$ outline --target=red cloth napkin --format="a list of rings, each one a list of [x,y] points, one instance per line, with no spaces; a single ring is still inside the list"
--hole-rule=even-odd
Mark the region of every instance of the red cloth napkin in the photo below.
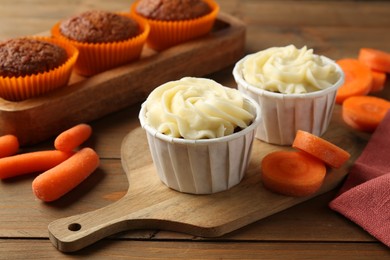
[[[390,248],[390,110],[371,137],[367,145],[352,167],[346,180],[340,191],[339,195],[329,204],[330,208],[340,213],[362,227],[366,231]]]

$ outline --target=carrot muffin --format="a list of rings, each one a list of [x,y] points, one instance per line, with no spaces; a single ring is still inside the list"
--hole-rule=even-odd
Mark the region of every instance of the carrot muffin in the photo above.
[[[64,63],[67,59],[67,54],[65,49],[52,43],[30,38],[20,38],[16,39],[11,39],[4,42],[0,43],[0,76],[5,77],[16,77],[30,75],[44,72],[55,68]]]
[[[198,0],[141,0],[137,6],[136,10],[140,14],[150,19],[172,21],[194,19],[203,16],[211,12],[211,8],[204,1]]]
[[[150,34],[147,40],[147,44],[152,48],[158,51],[160,51],[176,45],[207,34],[212,28],[217,15],[219,11],[219,5],[213,0],[138,0],[131,5],[131,12],[133,16],[146,20],[150,24],[151,30]]]
[[[134,20],[128,17],[105,11],[95,10],[91,11],[88,11],[70,18],[60,23],[60,32],[69,39],[81,42],[94,43],[100,43],[120,41],[126,40],[137,35],[139,31],[139,26]]]
[[[47,37],[25,37],[12,39],[0,43],[0,97],[10,101],[20,101],[39,96],[59,87],[66,86],[68,82],[79,52],[74,46],[60,40]]]
[[[144,21],[124,13],[115,13],[99,10],[90,10],[74,16],[68,19],[61,21],[54,25],[51,31],[53,36],[66,41],[77,47],[80,53],[79,57],[75,66],[75,71],[84,76],[91,76],[109,69],[134,61],[140,57],[143,47],[150,30],[149,25]]]

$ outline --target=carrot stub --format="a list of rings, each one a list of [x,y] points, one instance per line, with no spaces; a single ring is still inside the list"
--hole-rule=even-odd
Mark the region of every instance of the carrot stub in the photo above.
[[[4,179],[21,175],[38,172],[42,172],[47,170],[59,164],[69,158],[73,154],[71,153],[54,150],[49,150],[47,151],[41,151],[19,154],[13,156],[5,157],[0,159],[0,179]]]
[[[324,180],[326,173],[326,167],[323,162],[299,151],[277,151],[268,154],[264,157],[261,164],[262,170],[262,182],[266,188],[274,192],[289,196],[300,197],[312,195],[320,188]]]
[[[360,61],[365,64],[372,69],[378,71],[390,73],[390,53],[383,51],[371,48],[361,48],[359,52],[358,59]]]
[[[14,155],[18,152],[19,148],[19,142],[16,136],[12,135],[13,134],[10,134],[6,135],[0,136],[0,158],[6,157]]]
[[[60,164],[46,171],[35,178],[32,184],[32,189],[37,198],[43,201],[48,202],[56,200],[73,189],[89,176],[93,172],[94,172],[99,165],[99,157],[93,149],[89,148],[83,148],[75,153],[72,157]]]
[[[56,149],[67,152],[72,151],[80,145],[90,137],[92,133],[92,127],[87,124],[79,124],[59,134],[56,138],[54,142],[54,145]]]
[[[383,119],[387,112],[390,108],[390,102],[384,99],[378,97],[370,96],[358,96],[354,97],[351,97],[344,101],[342,108],[342,116],[345,122],[350,126],[358,130],[368,132],[373,132],[377,127]]]
[[[370,91],[372,87],[372,83],[373,79],[371,69],[356,59],[342,59],[337,61],[337,63],[342,69],[345,75],[345,81],[343,85],[339,88],[336,94],[336,103],[341,104],[343,103],[345,99],[352,96],[367,95]]]
[[[346,151],[339,147],[329,142],[322,138],[305,131],[298,130],[295,138],[293,142],[292,147],[307,153],[315,157],[331,167],[335,168],[339,168],[350,158],[350,154]]]

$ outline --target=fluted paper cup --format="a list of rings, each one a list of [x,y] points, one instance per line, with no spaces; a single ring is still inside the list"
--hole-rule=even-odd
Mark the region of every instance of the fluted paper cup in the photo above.
[[[252,85],[245,81],[242,73],[243,63],[248,56],[237,62],[233,70],[233,75],[237,84],[238,90],[256,100],[260,106],[261,121],[256,131],[256,138],[271,144],[284,145],[290,145],[293,143],[297,130],[301,130],[306,131],[318,136],[324,134],[327,129],[331,119],[334,107],[336,94],[338,89],[344,82],[344,74],[341,68],[335,62],[328,58],[324,57],[325,61],[334,65],[340,77],[334,85],[328,88],[318,91],[301,94],[283,94],[261,89]]]
[[[254,120],[248,127],[240,131],[224,137],[210,139],[190,140],[170,137],[157,131],[157,130],[146,124],[146,107],[145,102],[142,106],[139,115],[141,126],[146,130],[148,142],[154,164],[161,181],[170,188],[181,192],[193,194],[210,194],[227,190],[240,183],[243,178],[247,168],[249,161],[256,128],[259,123],[259,107],[253,99],[245,97],[245,105],[248,111],[254,115]]]

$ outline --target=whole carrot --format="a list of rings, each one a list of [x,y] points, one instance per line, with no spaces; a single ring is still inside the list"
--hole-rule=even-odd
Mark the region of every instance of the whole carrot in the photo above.
[[[6,135],[0,136],[0,158],[6,157],[14,155],[18,152],[19,148],[19,142],[16,136],[12,135],[13,134],[10,134]]]
[[[59,164],[69,158],[73,153],[59,151],[55,150],[48,150],[46,151],[40,151],[20,154],[8,157],[0,158],[0,179],[4,179],[30,173],[41,172],[45,171]]]
[[[77,152],[67,160],[53,168],[50,169],[36,177],[32,184],[33,191],[37,198],[46,202],[54,201],[70,191],[78,185],[98,168],[100,162],[99,157],[93,149],[89,148],[83,148]]]
[[[72,151],[80,145],[90,137],[92,133],[92,129],[90,125],[86,124],[79,124],[59,134],[55,140],[54,143],[55,149],[68,152]]]

